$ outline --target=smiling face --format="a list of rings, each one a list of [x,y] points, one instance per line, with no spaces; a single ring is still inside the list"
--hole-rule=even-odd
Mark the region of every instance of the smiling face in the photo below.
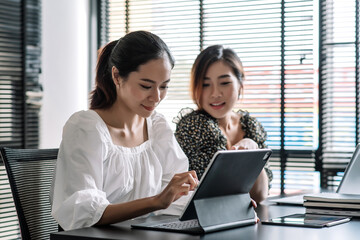
[[[166,54],[163,58],[152,60],[144,64],[139,66],[138,70],[130,73],[125,81],[118,77],[114,77],[118,93],[117,102],[120,102],[122,106],[125,106],[130,113],[136,114],[142,117],[149,117],[156,107],[166,95],[172,67]]]
[[[224,118],[227,114],[231,114],[233,108],[238,99],[240,89],[240,85],[238,80],[232,71],[231,68],[222,61],[217,61],[209,66],[207,71],[203,80],[203,88],[202,93],[200,99],[200,103],[203,109],[212,116],[217,119]]]

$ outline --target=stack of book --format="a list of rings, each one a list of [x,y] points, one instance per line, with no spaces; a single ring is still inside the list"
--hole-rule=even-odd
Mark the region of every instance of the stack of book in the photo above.
[[[318,193],[316,194],[308,194],[304,195],[304,205],[306,208],[306,213],[312,214],[331,215],[338,215],[345,216],[360,217],[360,195],[356,194],[351,194],[329,193]]]

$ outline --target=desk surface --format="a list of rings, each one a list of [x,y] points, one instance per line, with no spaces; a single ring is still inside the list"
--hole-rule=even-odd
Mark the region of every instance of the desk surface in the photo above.
[[[270,239],[283,240],[298,240],[333,240],[351,240],[360,239],[360,219],[354,219],[347,223],[327,228],[311,228],[265,225],[259,224],[202,235],[193,235],[177,233],[156,231],[133,229],[129,226],[133,223],[144,221],[144,219],[139,219],[127,221],[120,223],[107,226],[86,228],[62,232],[51,234],[50,240],[89,239],[116,239],[143,240],[147,239],[176,240],[190,240],[194,239],[213,240],[233,239],[260,240]],[[260,219],[267,219],[297,213],[304,213],[305,208],[300,206],[282,206],[267,202],[259,205],[256,211]],[[160,216],[152,217],[158,219]]]

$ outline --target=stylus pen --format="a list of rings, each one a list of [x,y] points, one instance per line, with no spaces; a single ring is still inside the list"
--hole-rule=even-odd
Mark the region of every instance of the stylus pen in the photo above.
[[[351,219],[350,218],[347,218],[333,222],[327,223],[325,226],[329,227],[343,223],[349,222]]]

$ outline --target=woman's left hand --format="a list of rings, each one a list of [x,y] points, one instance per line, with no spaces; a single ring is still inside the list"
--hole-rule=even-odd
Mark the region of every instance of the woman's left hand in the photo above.
[[[255,200],[251,199],[251,203],[255,209],[257,206],[257,204]],[[260,220],[257,216],[256,210],[255,213],[256,223],[259,223],[260,221]]]

